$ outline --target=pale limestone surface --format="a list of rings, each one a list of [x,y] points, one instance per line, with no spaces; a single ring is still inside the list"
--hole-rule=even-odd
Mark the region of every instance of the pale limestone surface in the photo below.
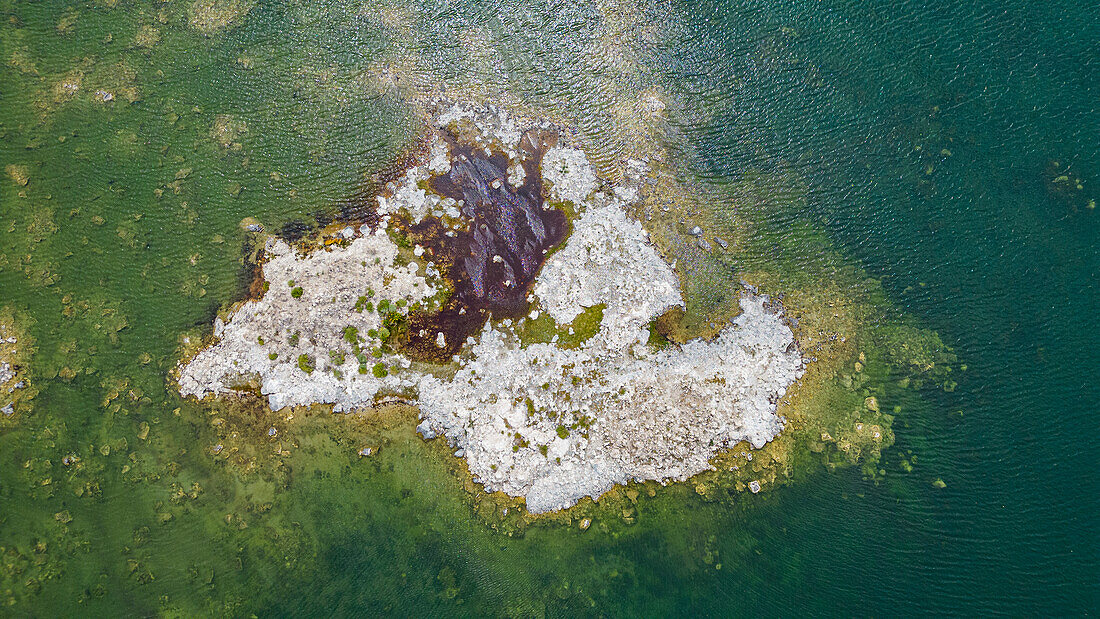
[[[180,393],[200,397],[233,391],[234,384],[258,379],[272,409],[318,403],[332,403],[339,411],[371,404],[379,390],[398,391],[413,386],[416,378],[402,370],[409,362],[399,355],[369,356],[369,352],[380,343],[367,332],[381,328],[381,317],[374,311],[355,311],[357,300],[373,291],[372,304],[384,299],[394,302],[403,298],[409,305],[434,295],[437,289],[417,272],[417,265],[396,266],[397,246],[380,230],[374,233],[364,227],[347,247],[322,248],[303,258],[282,240],[271,240],[265,252],[271,259],[263,265],[264,277],[271,287],[261,299],[245,302],[224,325],[220,319],[215,323],[216,344],[202,351],[182,368],[179,378]],[[388,375],[381,378],[359,372],[360,363],[343,333],[347,326],[355,327],[363,341],[358,345],[367,352],[368,370],[380,361],[390,368]],[[316,370],[308,374],[298,367],[298,358],[304,353],[314,358]],[[333,362],[329,351],[342,351],[345,357],[342,366]],[[293,298],[293,287],[302,287],[301,297]]]
[[[420,223],[425,216],[431,214],[432,210],[440,205],[441,201],[440,197],[433,194],[429,194],[419,186],[419,182],[427,180],[429,176],[424,166],[417,166],[408,170],[402,178],[390,185],[391,196],[381,195],[377,197],[379,205],[378,212],[382,216],[406,212],[414,223]]]
[[[8,361],[0,361],[0,388],[4,387],[16,375],[13,367]]]
[[[458,103],[454,103],[443,110],[436,119],[435,125],[442,128],[447,127],[472,135],[478,144],[487,148],[501,149],[510,160],[518,159],[517,148],[522,137],[523,129],[516,118],[506,110],[493,106],[480,106]]]
[[[552,197],[562,201],[569,201],[579,205],[583,203],[597,187],[597,179],[583,151],[575,148],[556,146],[546,152],[542,162],[541,171],[544,179],[547,183]]]

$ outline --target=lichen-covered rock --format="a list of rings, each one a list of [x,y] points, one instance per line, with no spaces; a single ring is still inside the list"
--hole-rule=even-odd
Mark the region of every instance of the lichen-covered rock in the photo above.
[[[575,148],[555,147],[547,152],[542,163],[542,173],[549,186],[551,195],[559,200],[580,204],[587,199],[597,187],[597,179],[583,151]]]

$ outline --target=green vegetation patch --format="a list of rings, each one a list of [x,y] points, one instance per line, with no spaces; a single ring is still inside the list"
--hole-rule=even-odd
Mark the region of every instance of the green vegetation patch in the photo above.
[[[537,318],[521,320],[515,329],[515,333],[524,346],[537,343],[549,343],[556,340],[558,346],[567,349],[577,348],[597,334],[601,326],[606,304],[598,304],[584,310],[569,325],[559,326],[547,312],[541,312]]]
[[[343,337],[345,341],[352,345],[357,345],[360,340],[357,328],[349,325],[344,329],[343,333]]]
[[[670,342],[668,338],[660,332],[657,325],[657,321],[655,320],[650,322],[647,326],[648,333],[647,344],[652,350],[661,350],[670,346]]]
[[[307,374],[311,374],[315,369],[315,361],[313,357],[304,353],[299,355],[297,363],[300,369]]]

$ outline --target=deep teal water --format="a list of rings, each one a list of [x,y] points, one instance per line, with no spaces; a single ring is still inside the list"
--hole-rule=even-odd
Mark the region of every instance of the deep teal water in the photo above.
[[[1083,175],[1088,196],[1097,195],[1100,133],[1100,58],[1095,49],[1100,17],[1094,4],[906,2],[872,7],[859,3],[728,3],[699,9],[682,30],[705,38],[698,53],[672,61],[682,80],[696,79],[701,95],[724,99],[720,116],[692,135],[702,146],[699,166],[721,179],[753,168],[793,167],[809,182],[808,216],[822,222],[832,237],[884,281],[893,298],[956,345],[969,369],[958,387],[922,415],[905,417],[898,448],[918,447],[926,465],[945,473],[947,488],[933,496],[887,496],[872,491],[833,518],[824,504],[817,518],[803,519],[800,513],[817,502],[811,497],[783,497],[801,516],[781,520],[793,529],[771,539],[767,554],[787,555],[813,582],[771,590],[782,615],[810,611],[844,614],[1077,614],[1096,610],[1098,545],[1097,420],[1098,336],[1093,321],[1098,305],[1098,222],[1083,200],[1066,201],[1048,192],[1043,170],[1054,159]],[[817,484],[802,492],[830,492]]]
[[[598,136],[606,91],[593,87],[596,68],[576,68],[571,52],[595,33],[599,10],[556,3],[425,3],[407,34],[392,34],[349,4],[258,3],[238,27],[208,39],[191,33],[175,5],[153,53],[101,42],[109,31],[124,42],[161,7],[5,3],[4,60],[25,44],[45,77],[59,76],[84,54],[126,58],[136,69],[144,101],[109,113],[76,103],[40,124],[29,111],[39,82],[6,66],[0,88],[3,164],[33,159],[30,208],[5,177],[0,212],[7,219],[49,207],[60,230],[41,245],[26,245],[23,223],[0,236],[5,254],[30,253],[62,274],[60,289],[41,286],[19,267],[0,270],[0,301],[11,300],[35,318],[41,374],[79,361],[99,371],[68,382],[43,377],[34,419],[0,438],[0,546],[26,551],[41,539],[64,568],[35,595],[16,594],[15,615],[151,614],[636,616],[689,615],[1085,615],[1100,610],[1099,354],[1098,215],[1087,203],[1100,198],[1100,9],[1095,3],[971,2],[761,2],[654,2],[627,9],[639,37],[634,49],[645,79],[661,84],[680,103],[669,127],[690,167],[717,196],[753,174],[784,176],[805,189],[804,202],[765,197],[744,214],[772,232],[808,222],[824,230],[839,250],[883,282],[892,301],[952,345],[965,369],[952,393],[928,390],[906,402],[877,481],[852,468],[806,473],[785,487],[730,505],[710,505],[675,491],[639,505],[638,525],[586,532],[533,526],[521,540],[486,530],[416,447],[388,446],[372,464],[342,455],[293,460],[277,472],[239,482],[204,450],[219,439],[201,420],[169,413],[180,404],[164,383],[180,332],[209,322],[213,311],[238,293],[239,219],[253,215],[272,225],[313,217],[354,192],[411,137],[399,100],[355,94],[358,74],[398,44],[423,50],[439,77],[460,81],[467,59],[455,33],[475,33],[499,49],[490,72],[512,75],[512,87],[538,102],[576,99],[597,111],[579,122]],[[103,496],[92,503],[34,485],[24,461],[76,452],[103,477]],[[63,292],[118,306],[131,320],[118,348],[58,318]],[[220,112],[248,121],[243,156],[210,144],[209,126]],[[150,397],[108,415],[100,404],[110,380],[123,375]],[[166,508],[169,481],[201,481],[207,491],[194,507]],[[149,198],[182,168],[193,168],[180,197]],[[75,334],[101,348],[97,356],[64,353],[59,343]],[[133,462],[118,445],[101,466],[89,446],[128,437]],[[58,39],[56,23],[72,7],[81,13],[74,33]],[[354,453],[354,444],[310,438],[318,453]],[[1066,193],[1055,180],[1066,169],[1084,188]],[[134,435],[143,420],[154,427],[148,450]],[[54,513],[71,510],[73,524],[57,535]],[[223,524],[230,511],[251,521],[247,531]],[[116,472],[127,462],[144,472],[140,483]],[[152,524],[165,508],[177,515],[168,525]],[[254,58],[259,70],[240,71],[240,56]],[[118,243],[130,229],[146,247]],[[107,251],[81,250],[83,235]],[[102,229],[86,222],[95,213],[108,218]],[[156,359],[148,366],[134,361],[146,350]],[[9,581],[22,588],[32,569]]]

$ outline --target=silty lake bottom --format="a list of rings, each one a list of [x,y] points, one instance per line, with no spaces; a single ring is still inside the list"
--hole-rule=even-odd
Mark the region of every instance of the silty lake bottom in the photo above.
[[[262,3],[245,0],[3,2],[0,78],[0,356],[8,366],[0,425],[0,602],[11,615],[675,615],[1088,614],[1098,609],[1097,352],[1098,261],[1100,8],[1094,3],[781,3],[599,2],[585,6],[498,2]],[[767,448],[766,490],[753,494],[738,475],[706,474],[677,485],[632,484],[556,517],[533,518],[480,490],[442,439],[426,442],[415,433],[416,413],[396,406],[368,415],[331,414],[323,409],[273,413],[257,401],[183,400],[171,375],[190,345],[210,336],[214,318],[248,293],[254,221],[280,236],[314,235],[340,217],[351,217],[405,161],[424,128],[423,102],[436,94],[496,104],[573,127],[598,171],[612,181],[625,158],[648,157],[660,171],[646,222],[667,260],[676,260],[687,307],[681,323],[694,334],[724,316],[742,277],[851,341],[819,354],[824,373],[790,411],[792,424]],[[884,427],[889,443],[875,448],[851,431],[861,419]]]

